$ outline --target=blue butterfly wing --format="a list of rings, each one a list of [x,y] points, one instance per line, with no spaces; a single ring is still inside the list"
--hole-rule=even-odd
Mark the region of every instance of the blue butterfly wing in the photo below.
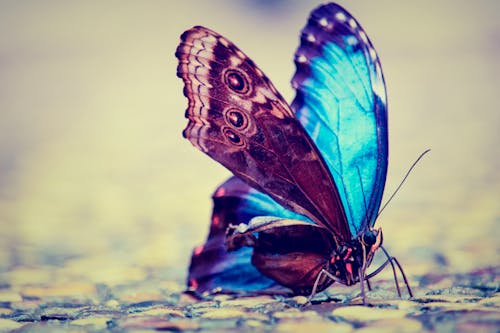
[[[298,90],[291,107],[321,152],[335,181],[353,237],[373,226],[379,209],[386,178],[388,153],[387,113],[385,84],[379,59],[368,37],[357,21],[345,10],[336,4],[330,3],[319,7],[313,11],[302,32],[300,45],[295,54],[296,73],[292,79],[292,85]]]
[[[251,259],[253,248],[245,247],[230,252],[226,251],[225,244],[227,227],[231,224],[236,225],[243,223],[248,224],[251,219],[257,216],[274,216],[311,222],[307,218],[284,208],[267,195],[252,188],[236,177],[232,177],[217,188],[213,195],[214,205],[209,234],[206,242],[194,249],[189,270],[188,283],[188,289],[200,295],[206,292],[248,292],[255,291],[262,292],[270,288],[277,289],[279,285],[273,280],[262,275],[251,263]]]

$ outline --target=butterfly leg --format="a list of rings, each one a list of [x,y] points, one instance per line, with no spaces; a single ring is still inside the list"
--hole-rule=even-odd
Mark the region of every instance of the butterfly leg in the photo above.
[[[406,276],[403,270],[401,265],[395,257],[391,257],[385,249],[384,247],[381,247],[383,251],[387,258],[385,262],[374,271],[366,276],[365,279],[367,281],[378,274],[390,263],[392,269],[395,283],[397,291],[399,297],[401,297],[401,293],[397,276],[395,264],[401,273],[409,295],[410,297],[414,297],[410,287]]]
[[[391,257],[391,261],[393,261],[398,267],[399,271],[400,271],[403,278],[405,284],[407,288],[408,293],[410,297],[413,297],[413,294],[409,284],[406,276],[402,267],[398,261],[395,257]]]
[[[363,305],[365,305],[367,304],[366,299],[366,295],[364,285],[364,280],[365,280],[363,272],[363,268],[362,268],[358,271],[359,281],[360,281],[361,295],[363,303]]]
[[[399,280],[398,282],[397,274],[395,266],[393,262],[393,258],[389,256],[389,254],[383,249],[388,259],[387,261],[391,266],[393,273],[394,280],[398,295],[401,299],[402,296],[399,285]]]
[[[314,296],[316,295],[318,286],[321,280],[325,276],[334,281],[343,284],[343,282],[326,270],[322,269],[318,274],[318,275],[313,286],[311,293],[306,302],[304,305],[310,304]]]
[[[369,280],[370,279],[366,278],[365,279],[367,285],[368,291],[372,291],[371,285]]]
[[[365,280],[367,281],[373,277],[377,275],[389,264],[389,260],[386,260],[382,265],[377,268],[377,269],[366,276],[365,275]]]
[[[365,279],[370,278],[378,274],[389,264],[390,264],[393,272],[393,276],[398,295],[401,299],[401,293],[399,285],[399,281],[398,281],[395,267],[391,257],[387,257],[389,258],[378,268],[373,272],[368,275]]]
[[[319,272],[312,289],[311,293],[306,302],[305,305],[311,303],[312,299],[316,294],[317,289],[319,282],[325,273],[327,273],[327,271],[323,269]]]

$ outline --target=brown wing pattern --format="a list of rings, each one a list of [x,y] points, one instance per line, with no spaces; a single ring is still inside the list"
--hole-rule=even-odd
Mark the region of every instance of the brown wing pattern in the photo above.
[[[292,290],[297,294],[310,294],[316,279],[321,270],[326,268],[333,250],[338,247],[331,235],[325,228],[310,223],[294,220],[265,217],[251,220],[248,225],[242,225],[230,229],[226,238],[226,247],[230,250],[234,250],[244,246],[250,246],[254,248],[252,263],[260,272]],[[318,287],[321,291],[334,282],[329,279],[322,279]]]
[[[285,207],[308,217],[328,229],[342,239],[349,240],[350,236],[345,216],[337,191],[327,167],[314,144],[296,118],[288,105],[263,73],[249,58],[227,39],[206,28],[197,26],[187,31],[181,36],[181,42],[176,52],[179,62],[177,74],[185,82],[184,93],[190,102],[185,114],[189,121],[183,135],[196,147],[223,165],[251,186],[266,193]]]

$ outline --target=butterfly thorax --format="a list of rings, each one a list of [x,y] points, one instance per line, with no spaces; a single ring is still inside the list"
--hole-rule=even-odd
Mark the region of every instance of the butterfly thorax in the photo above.
[[[349,286],[359,282],[364,278],[366,269],[370,264],[376,251],[382,245],[382,234],[381,229],[370,229],[356,238],[348,242],[340,243],[337,248],[333,250],[328,263],[326,269],[335,279],[334,282],[338,282]]]

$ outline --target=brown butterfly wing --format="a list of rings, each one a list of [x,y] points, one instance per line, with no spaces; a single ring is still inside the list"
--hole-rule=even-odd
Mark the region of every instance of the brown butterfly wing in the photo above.
[[[307,217],[328,229],[342,239],[347,240],[351,237],[339,196],[329,171],[317,149],[287,104],[271,83],[249,58],[227,39],[206,28],[197,26],[183,33],[176,55],[179,60],[178,75],[185,82],[184,93],[190,102],[186,114],[189,122],[183,134],[193,145],[219,162],[251,186],[266,193],[283,206]]]
[[[241,224],[236,228],[229,229],[226,239],[226,247],[230,250],[236,250],[247,245],[253,247],[252,264],[264,275],[293,290],[295,294],[310,294],[317,277],[322,269],[326,269],[331,255],[336,246],[328,230],[320,226],[301,221],[269,217],[254,218],[248,225]],[[334,282],[330,279],[322,279],[318,286],[320,292]]]

